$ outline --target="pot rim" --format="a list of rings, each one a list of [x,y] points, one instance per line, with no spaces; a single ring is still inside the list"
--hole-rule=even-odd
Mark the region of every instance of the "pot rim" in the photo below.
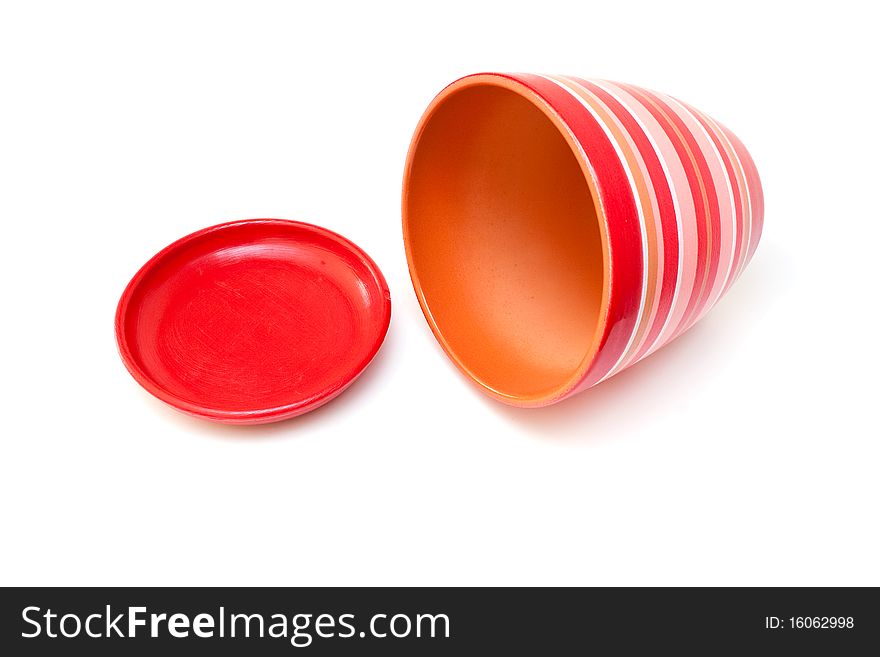
[[[606,215],[597,176],[580,142],[569,125],[552,105],[528,85],[511,75],[500,73],[476,73],[460,78],[448,85],[435,96],[419,120],[408,150],[403,177],[402,206],[402,232],[409,273],[421,309],[435,338],[455,365],[469,380],[490,397],[509,405],[521,407],[539,407],[551,405],[579,391],[586,380],[603,344],[603,337],[607,332],[612,292],[611,253]],[[506,89],[527,100],[549,120],[565,140],[577,162],[588,188],[598,221],[602,252],[602,293],[596,325],[593,330],[587,350],[571,376],[553,389],[532,395],[519,395],[503,392],[480,378],[462,361],[445,338],[434,319],[416,269],[411,246],[408,216],[409,182],[416,152],[426,127],[440,106],[454,94],[471,87],[494,87]]]

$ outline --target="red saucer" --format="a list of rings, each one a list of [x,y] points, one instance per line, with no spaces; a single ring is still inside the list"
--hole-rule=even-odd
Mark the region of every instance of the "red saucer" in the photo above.
[[[207,419],[236,424],[266,423],[296,416],[324,404],[344,390],[366,368],[380,347],[390,322],[390,293],[377,265],[356,245],[329,230],[303,223],[270,218],[225,223],[195,232],[168,246],[146,263],[130,282],[119,301],[116,317],[116,336],[121,356],[129,372],[148,392],[181,411]]]

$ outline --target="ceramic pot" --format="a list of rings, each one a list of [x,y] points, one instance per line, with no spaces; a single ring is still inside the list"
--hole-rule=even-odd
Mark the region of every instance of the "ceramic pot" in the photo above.
[[[620,83],[563,76],[494,73],[470,75],[449,85],[433,100],[419,122],[408,153],[403,185],[403,233],[410,275],[424,315],[441,346],[462,372],[493,398],[518,406],[541,406],[555,403],[602,381],[653,353],[687,330],[716,303],[747,266],[759,241],[763,218],[763,196],[756,167],[742,143],[728,129],[695,108],[663,94]]]

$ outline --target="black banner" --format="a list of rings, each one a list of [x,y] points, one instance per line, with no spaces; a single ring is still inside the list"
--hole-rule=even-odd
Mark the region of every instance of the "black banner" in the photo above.
[[[803,588],[787,589],[656,589],[577,589],[517,588],[492,589],[358,588],[320,589],[306,588],[27,588],[2,590],[0,655],[86,654],[91,655],[161,654],[166,655],[230,654],[313,655],[377,654],[392,655],[499,654],[645,654],[654,652],[703,655],[742,650],[752,654],[863,654],[880,649],[880,603],[876,589]]]

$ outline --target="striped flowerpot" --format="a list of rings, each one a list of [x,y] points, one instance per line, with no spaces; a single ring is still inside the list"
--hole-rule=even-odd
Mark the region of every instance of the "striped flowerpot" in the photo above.
[[[520,407],[549,405],[596,384],[644,358],[686,331],[722,297],[750,261],[761,235],[764,201],[756,167],[742,144],[728,129],[695,108],[668,96],[627,84],[562,76],[493,73],[467,76],[446,87],[431,103],[418,124],[407,158],[403,192],[403,232],[410,274],[422,310],[436,338],[459,369],[491,397]]]

